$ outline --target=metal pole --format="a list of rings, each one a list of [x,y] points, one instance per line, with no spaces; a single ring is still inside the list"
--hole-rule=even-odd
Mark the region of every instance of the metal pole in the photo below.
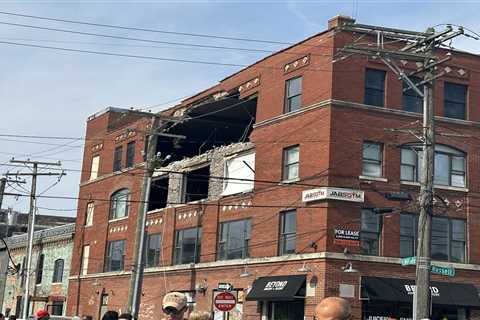
[[[431,262],[430,253],[431,229],[432,216],[433,194],[434,162],[434,148],[435,144],[434,123],[434,118],[433,81],[426,81],[424,88],[424,99],[423,103],[424,107],[423,118],[423,150],[422,169],[420,199],[420,212],[418,226],[418,234],[416,272],[416,288],[415,311],[415,320],[430,318],[430,301],[431,297],[430,286],[430,266]],[[433,75],[430,68],[425,76],[425,80],[431,79]]]
[[[128,308],[131,314],[136,318],[138,318],[142,289],[145,254],[144,243],[145,245],[145,232],[146,217],[148,210],[148,206],[152,177],[157,161],[156,149],[157,145],[157,137],[156,132],[159,122],[159,117],[153,116],[152,119],[152,123],[148,140],[147,152],[145,164],[145,169],[143,179],[143,183],[141,197],[142,201],[140,201],[137,214],[135,236],[134,259],[131,279],[128,296]]]
[[[30,207],[28,221],[28,242],[26,262],[27,266],[26,271],[26,277],[24,294],[23,301],[22,319],[28,319],[29,299],[30,290],[29,292],[31,270],[32,250],[33,245],[34,227],[35,223],[36,197],[36,188],[37,174],[38,164],[33,162],[32,184],[31,188],[30,203]]]
[[[5,178],[1,178],[0,181],[0,211],[2,206],[4,193],[7,179]],[[8,223],[7,224],[8,226]],[[8,237],[8,234],[7,235]]]

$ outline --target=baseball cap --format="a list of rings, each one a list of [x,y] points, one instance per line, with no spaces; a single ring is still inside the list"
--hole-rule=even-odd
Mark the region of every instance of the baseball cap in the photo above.
[[[179,311],[184,309],[187,305],[187,300],[186,296],[182,293],[178,292],[170,292],[164,296],[162,305],[162,309],[171,308],[173,308]]]
[[[40,309],[35,312],[35,316],[37,319],[41,319],[47,317],[49,317],[50,316],[48,311],[44,309]]]

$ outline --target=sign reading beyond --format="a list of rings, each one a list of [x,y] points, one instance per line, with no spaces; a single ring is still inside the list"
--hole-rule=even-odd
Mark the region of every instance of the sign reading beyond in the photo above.
[[[359,202],[364,203],[364,191],[342,188],[323,187],[315,189],[307,190],[302,192],[302,202],[308,202],[320,200],[329,199],[344,201]]]

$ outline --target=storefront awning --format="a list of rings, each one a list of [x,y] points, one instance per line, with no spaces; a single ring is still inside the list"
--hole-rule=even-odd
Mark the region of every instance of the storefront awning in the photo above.
[[[291,301],[297,299],[303,299],[305,296],[305,287],[306,275],[289,275],[287,276],[282,276],[260,277],[254,281],[251,291],[247,294],[246,300],[258,300],[281,301]]]
[[[362,277],[361,282],[361,289],[362,298],[372,301],[412,302],[415,288],[415,280],[369,277]],[[480,302],[477,289],[474,285],[468,284],[439,282],[431,282],[430,287],[434,304],[445,305],[480,307]]]

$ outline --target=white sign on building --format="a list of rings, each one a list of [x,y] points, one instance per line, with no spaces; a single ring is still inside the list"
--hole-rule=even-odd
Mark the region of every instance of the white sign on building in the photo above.
[[[329,199],[344,201],[359,202],[364,203],[364,191],[343,188],[323,187],[314,189],[302,191],[302,202],[308,202]]]

